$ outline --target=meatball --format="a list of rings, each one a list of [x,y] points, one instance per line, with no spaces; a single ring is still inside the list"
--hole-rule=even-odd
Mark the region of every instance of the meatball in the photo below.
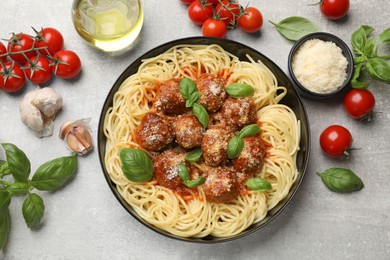
[[[227,127],[233,131],[237,131],[246,125],[256,123],[257,118],[256,115],[256,108],[254,102],[249,98],[228,98],[221,108],[221,113],[222,119],[225,123]]]
[[[156,96],[156,100],[155,104],[158,111],[168,115],[175,115],[182,114],[187,111],[185,99],[181,95],[179,87],[180,80],[175,78],[166,81],[162,83],[162,84],[157,91]]]
[[[205,107],[209,113],[213,113],[219,110],[226,99],[225,82],[220,78],[214,76],[210,74],[201,74],[195,81],[200,95],[198,103]]]
[[[172,142],[174,138],[174,134],[172,130],[170,120],[155,113],[147,113],[142,119],[140,124],[135,130],[135,138],[137,143],[143,148],[150,151],[158,151],[162,149]]]
[[[205,183],[202,186],[207,200],[211,202],[220,203],[226,203],[230,202],[238,196],[239,192],[237,183],[233,169],[228,167],[211,167],[207,169],[207,174]]]
[[[265,146],[263,142],[259,137],[255,136],[250,136],[252,137],[247,137],[243,138],[244,143],[244,147],[242,151],[238,157],[232,160],[233,166],[236,171],[240,172],[255,173],[260,170],[263,165],[266,152]]]
[[[181,162],[185,163],[184,156],[185,158],[185,153],[178,153],[171,150],[167,150],[167,151],[157,156],[153,160],[155,177],[159,185],[172,189],[177,188],[183,188],[184,184],[178,173],[179,173],[179,163]]]
[[[202,140],[203,136],[203,128],[200,122],[195,116],[191,115],[182,115],[177,117],[174,124],[174,131],[177,143],[182,147],[188,149],[196,147],[201,145]]]
[[[217,166],[226,164],[228,161],[228,144],[230,140],[233,135],[232,133],[223,128],[211,128],[213,129],[208,129],[205,133],[201,144],[201,148],[203,152],[203,158],[206,164],[212,166]]]

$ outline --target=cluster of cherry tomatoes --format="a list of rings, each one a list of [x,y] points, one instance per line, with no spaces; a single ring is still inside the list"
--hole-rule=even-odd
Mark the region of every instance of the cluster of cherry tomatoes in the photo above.
[[[52,78],[53,74],[60,78],[69,79],[76,77],[81,70],[81,63],[80,59],[76,53],[70,50],[63,50],[64,39],[61,33],[57,30],[53,28],[42,28],[39,32],[33,29],[37,35],[33,36],[23,33],[13,33],[6,46],[0,41],[0,88],[5,91],[11,93],[16,92],[22,89],[27,79],[36,84],[43,84],[47,82]]]
[[[345,127],[340,125],[331,125],[323,130],[320,136],[320,145],[325,154],[331,157],[336,158],[347,156],[352,145],[353,140],[352,135],[349,130]],[[353,118],[358,120],[362,120],[366,119],[370,120],[370,117],[375,105],[375,99],[373,94],[367,89],[351,89],[345,96],[343,102],[344,109],[347,114]]]
[[[226,35],[229,28],[233,29],[238,27],[244,31],[250,33],[254,33],[260,30],[263,24],[263,17],[260,11],[254,7],[244,7],[239,4],[237,0],[181,0],[183,3],[188,5],[188,15],[192,22],[198,25],[202,26],[202,35],[204,36],[224,38]]]

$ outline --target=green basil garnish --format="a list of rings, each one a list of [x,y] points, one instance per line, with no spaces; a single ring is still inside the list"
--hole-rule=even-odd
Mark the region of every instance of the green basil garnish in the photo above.
[[[197,100],[198,100],[200,95],[197,89],[197,85],[196,84],[192,79],[188,78],[184,78],[180,81],[179,85],[179,89],[181,94],[186,101],[186,107],[192,107]]]
[[[194,114],[202,125],[204,127],[202,128],[206,128],[208,126],[209,120],[209,116],[206,109],[201,105],[197,103],[194,103],[193,106],[193,112]]]
[[[28,227],[33,229],[38,227],[41,222],[44,215],[44,213],[45,207],[42,198],[38,195],[34,193],[29,193],[25,199],[23,204],[22,209],[23,216]]]
[[[25,183],[15,182],[8,186],[7,186],[6,190],[10,192],[12,195],[16,195],[16,196],[25,194],[29,192],[30,188],[31,187],[29,183]]]
[[[11,200],[11,194],[6,190],[0,190],[0,214],[6,209],[7,209],[10,204]]]
[[[66,185],[75,175],[77,171],[77,154],[72,154],[74,155],[61,157],[49,161],[43,164],[38,168],[33,176],[31,181],[31,185],[35,188],[39,190],[54,191],[59,189]]]
[[[145,152],[141,150],[133,148],[124,148],[119,151],[119,156],[121,163],[121,167],[125,177],[131,181],[136,182],[145,182],[150,181],[153,177],[154,168],[153,167],[153,162]]]
[[[183,182],[187,187],[192,188],[193,188],[202,184],[206,181],[206,178],[202,176],[201,176],[194,180],[190,180],[190,175],[188,170],[184,163],[180,162],[178,165],[179,171],[179,176],[183,181]]]
[[[244,143],[242,138],[238,136],[233,136],[230,140],[228,144],[228,157],[229,159],[233,159],[239,156],[242,151],[244,147]]]
[[[354,71],[351,81],[351,86],[354,88],[367,88],[369,85],[368,81],[367,83],[363,72],[364,64],[362,63],[360,63],[356,65]]]
[[[274,25],[281,35],[288,39],[289,40],[293,41],[297,41],[304,36],[308,34],[320,31],[320,30],[314,23],[309,20],[305,18],[296,16],[292,16],[282,20],[278,23],[272,22],[274,21],[269,21],[270,23]]]
[[[29,176],[31,168],[30,169],[31,165],[29,160],[23,151],[13,144],[7,143],[2,143],[2,145],[4,149],[6,154],[9,171],[10,171],[16,181],[23,182],[27,182],[27,180]]]
[[[8,238],[10,231],[10,213],[9,208],[6,208],[4,211],[0,212],[0,251],[3,249],[8,239]]]
[[[8,162],[3,160],[0,160],[0,179],[3,176],[10,174],[11,174],[10,170],[8,166]]]
[[[365,187],[362,181],[352,170],[341,168],[330,168],[323,172],[318,174],[321,178],[325,185],[332,191],[342,193],[346,193],[360,190]]]
[[[230,96],[234,98],[247,97],[249,97],[253,95],[255,91],[253,87],[247,84],[239,83],[233,83],[227,86],[226,91],[229,95]]]
[[[256,135],[260,130],[260,127],[256,124],[250,124],[241,129],[238,135],[242,138]]]
[[[387,84],[390,84],[390,66],[386,61],[386,60],[379,58],[372,58],[367,61],[366,66],[367,71],[373,80],[374,79],[383,82]]]
[[[186,154],[185,158],[184,159],[189,162],[195,162],[199,160],[202,156],[203,153],[201,148],[197,148],[193,150]]]
[[[246,186],[250,188],[252,190],[257,192],[261,192],[265,191],[270,190],[272,189],[272,185],[268,182],[261,178],[260,178],[256,177],[258,178],[253,178],[249,179],[246,183]]]

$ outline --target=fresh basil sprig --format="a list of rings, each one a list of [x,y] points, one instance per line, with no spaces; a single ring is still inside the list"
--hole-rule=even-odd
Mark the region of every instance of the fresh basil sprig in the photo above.
[[[325,185],[332,191],[342,193],[347,193],[361,190],[364,186],[362,180],[352,171],[348,169],[340,168],[330,168],[321,173],[318,173]]]
[[[206,178],[203,176],[198,177],[197,179],[191,180],[190,179],[190,175],[188,170],[184,163],[180,162],[178,165],[179,171],[178,173],[180,178],[184,181],[183,182],[187,187],[192,188],[196,187],[202,184],[206,181]]]
[[[364,75],[366,73],[373,79],[390,85],[390,64],[386,61],[390,59],[390,55],[379,55],[379,47],[383,44],[390,44],[390,28],[385,29],[378,37],[371,36],[371,34],[375,29],[367,25],[363,25],[353,33],[351,39],[352,49],[355,55],[354,62],[354,73],[350,83],[353,88],[367,88],[369,84]]]
[[[201,105],[197,103],[194,103],[193,106],[193,112],[194,114],[202,125],[204,129],[205,128],[208,126],[209,119],[209,116],[206,109]]]
[[[25,153],[15,145],[10,143],[2,143],[1,146],[5,149],[6,160],[0,160],[0,251],[4,248],[9,237],[11,216],[9,206],[12,196],[26,195],[22,208],[22,213],[26,223],[29,228],[37,228],[41,223],[44,216],[45,207],[42,197],[35,193],[30,192],[34,189],[53,191],[63,187],[75,174],[77,170],[77,155],[75,154],[51,160],[41,165],[30,179],[31,164]],[[1,179],[7,175],[12,175],[13,181],[6,181]]]
[[[126,178],[134,182],[145,182],[150,181],[153,177],[154,170],[152,161],[149,157],[144,151],[134,148],[124,148],[119,151],[119,156],[121,163],[121,167],[124,174]]]
[[[270,190],[272,189],[272,185],[268,182],[265,180],[261,178],[257,177],[258,178],[253,178],[249,179],[246,183],[246,186],[250,188],[252,190],[257,192],[261,192],[265,191]]]
[[[195,162],[199,160],[202,156],[203,153],[201,148],[197,148],[193,150],[186,154],[185,158],[184,159],[189,162]]]
[[[230,96],[234,98],[249,97],[253,95],[255,91],[253,87],[247,84],[241,83],[232,83],[227,86],[226,91],[229,95]]]
[[[320,29],[312,22],[306,18],[297,16],[293,16],[282,20],[278,23],[272,22],[274,21],[269,21],[270,23],[274,25],[281,35],[288,39],[289,40],[293,41],[297,41],[302,37],[308,34],[320,31]]]
[[[239,133],[231,138],[228,144],[228,157],[229,159],[233,159],[239,156],[242,151],[244,147],[244,142],[242,138],[256,135],[260,130],[260,127],[256,124],[251,124],[242,128]]]

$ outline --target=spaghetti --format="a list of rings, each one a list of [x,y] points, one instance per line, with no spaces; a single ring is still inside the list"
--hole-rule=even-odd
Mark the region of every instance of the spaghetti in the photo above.
[[[210,235],[217,237],[229,237],[240,233],[251,225],[260,221],[266,216],[267,212],[278,204],[288,193],[298,175],[296,163],[296,157],[299,149],[300,125],[293,111],[288,107],[279,103],[286,93],[286,88],[278,85],[276,77],[261,61],[255,61],[250,57],[245,61],[241,61],[218,45],[178,45],[155,57],[144,60],[136,73],[127,78],[120,86],[113,99],[113,106],[107,110],[104,123],[104,132],[107,139],[105,158],[106,169],[111,179],[115,183],[120,194],[131,206],[143,220],[159,228],[175,235],[183,237],[203,237]],[[197,194],[189,200],[179,195],[173,190],[159,185],[155,180],[145,183],[138,183],[130,181],[123,175],[118,154],[119,149],[126,147],[139,147],[134,138],[134,131],[140,123],[144,115],[154,109],[152,103],[156,97],[156,88],[161,82],[174,78],[181,78],[188,77],[193,79],[199,77],[203,73],[213,74],[225,79],[227,83],[239,82],[253,86],[255,92],[252,98],[256,107],[257,121],[261,128],[260,137],[266,143],[267,151],[263,166],[256,176],[268,181],[272,186],[272,190],[262,192],[248,191],[239,195],[229,203],[215,203],[205,200],[205,193],[201,185],[196,188]]]

